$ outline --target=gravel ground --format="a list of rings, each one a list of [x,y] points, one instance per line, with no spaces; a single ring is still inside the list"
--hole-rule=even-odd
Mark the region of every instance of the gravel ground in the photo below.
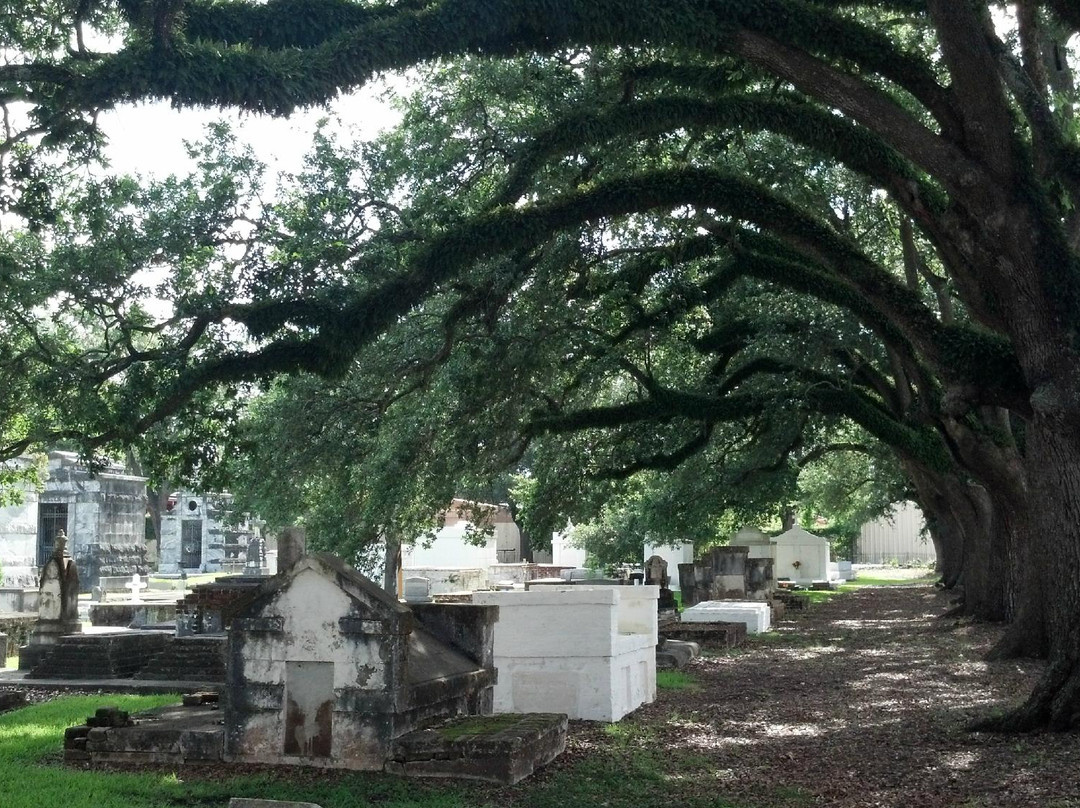
[[[1014,704],[1030,691],[1042,667],[1033,661],[985,662],[981,659],[1001,631],[1001,627],[938,617],[948,611],[950,596],[926,584],[866,588],[817,605],[802,615],[780,623],[777,635],[753,641],[740,652],[696,660],[688,669],[702,684],[699,690],[662,692],[657,702],[636,712],[629,721],[649,726],[652,746],[673,750],[671,755],[700,755],[706,782],[682,782],[672,793],[676,805],[680,789],[708,788],[737,804],[776,805],[776,794],[799,794],[798,805],[939,807],[1080,806],[1080,737],[1074,734],[996,735],[966,731],[971,720]],[[579,749],[604,744],[603,733],[593,726],[581,725],[571,745]]]

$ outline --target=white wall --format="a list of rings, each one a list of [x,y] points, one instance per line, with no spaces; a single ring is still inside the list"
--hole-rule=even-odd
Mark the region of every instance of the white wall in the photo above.
[[[893,561],[906,563],[935,561],[936,556],[933,544],[928,537],[924,539],[921,534],[925,521],[921,510],[912,502],[904,502],[893,506],[890,516],[882,517],[862,526],[854,560],[863,563],[887,563]]]
[[[463,568],[479,568],[486,569],[497,562],[497,545],[495,536],[488,537],[483,545],[477,546],[467,543],[464,538],[466,526],[465,521],[439,529],[430,547],[425,547],[423,539],[418,540],[415,544],[402,546],[402,566],[406,568],[424,567]]]
[[[668,564],[669,588],[674,591],[680,591],[678,564],[683,563],[692,563],[694,559],[694,545],[689,542],[684,542],[674,548],[664,544],[655,545],[648,543],[644,544],[643,561],[647,562],[653,555],[661,556]]]
[[[26,491],[23,504],[0,508],[0,565],[3,575],[0,586],[31,586],[35,584],[37,569],[37,535],[38,499],[36,491]]]
[[[580,568],[585,567],[587,554],[585,550],[572,545],[573,528],[569,526],[566,531],[554,533],[552,539],[552,565]]]

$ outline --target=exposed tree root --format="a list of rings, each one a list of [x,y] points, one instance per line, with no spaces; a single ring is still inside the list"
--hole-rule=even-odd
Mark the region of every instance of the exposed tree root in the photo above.
[[[995,661],[1020,658],[1037,659],[1046,658],[1048,650],[1046,646],[1044,633],[1039,626],[1033,627],[1025,620],[1017,620],[1010,625],[998,641],[985,656],[986,661]]]
[[[939,616],[939,619],[947,619],[965,616],[966,614],[966,606],[962,601]]]
[[[1080,667],[1065,661],[1051,664],[1027,701],[1019,707],[1002,715],[991,716],[968,725],[971,731],[1010,733],[1021,733],[1045,730],[1062,732],[1069,731],[1080,731]]]

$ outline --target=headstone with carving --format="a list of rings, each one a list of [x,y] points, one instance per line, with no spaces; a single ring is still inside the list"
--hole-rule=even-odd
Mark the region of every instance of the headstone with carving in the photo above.
[[[56,536],[53,554],[43,567],[40,575],[38,605],[38,619],[28,645],[20,648],[20,669],[33,666],[56,645],[60,637],[69,634],[80,633],[82,628],[78,613],[79,578],[75,562],[67,552],[67,536],[61,529]]]
[[[658,608],[661,612],[676,609],[676,603],[673,592],[670,588],[670,577],[668,571],[668,563],[662,556],[654,555],[647,560],[645,567],[645,574],[644,581],[645,585],[654,585],[659,587]]]

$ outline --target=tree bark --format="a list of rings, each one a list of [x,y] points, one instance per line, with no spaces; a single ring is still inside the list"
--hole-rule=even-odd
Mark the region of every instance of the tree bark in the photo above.
[[[1025,593],[1025,607],[1041,605],[1050,663],[1035,689],[1024,704],[1010,713],[977,724],[976,728],[985,730],[1028,731],[1037,729],[1080,730],[1080,609],[1080,543],[1077,532],[1080,521],[1080,416],[1073,407],[1072,398],[1055,398],[1049,400],[1059,406],[1040,406],[1028,430],[1028,472],[1034,501],[1039,504],[1035,512],[1036,535],[1029,561],[1034,586]]]
[[[384,563],[383,576],[384,580],[383,589],[392,596],[398,597],[402,594],[398,592],[398,574],[401,558],[401,544],[397,537],[385,533]]]

